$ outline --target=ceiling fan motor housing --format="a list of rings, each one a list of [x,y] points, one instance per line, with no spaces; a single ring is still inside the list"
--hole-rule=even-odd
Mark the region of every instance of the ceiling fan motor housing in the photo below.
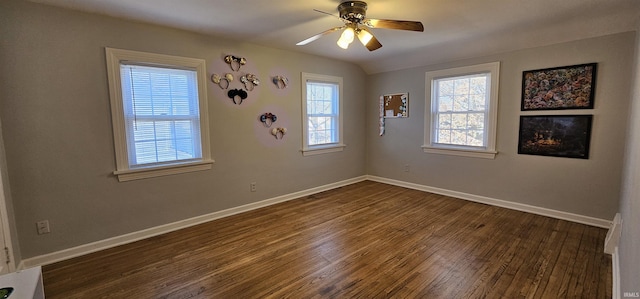
[[[357,23],[361,23],[365,19],[366,15],[367,5],[364,1],[345,1],[338,6],[338,10],[340,14],[340,17],[351,22]]]

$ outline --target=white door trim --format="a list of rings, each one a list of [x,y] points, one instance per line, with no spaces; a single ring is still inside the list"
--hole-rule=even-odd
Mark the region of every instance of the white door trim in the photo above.
[[[2,175],[6,173],[6,162],[3,139],[2,136],[2,128],[0,124],[0,200],[0,274],[12,272],[16,271],[16,265],[13,250],[13,245],[11,237],[11,227],[9,221],[9,216],[6,205],[6,201],[4,183],[6,178]]]

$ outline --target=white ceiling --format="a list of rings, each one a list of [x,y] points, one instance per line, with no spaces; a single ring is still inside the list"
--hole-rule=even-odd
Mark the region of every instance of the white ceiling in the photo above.
[[[340,0],[169,0],[30,0],[41,3],[190,30],[270,47],[308,53],[358,63],[368,74],[485,55],[622,32],[636,30],[640,19],[640,0],[368,0],[367,18],[421,21],[425,28],[424,33],[385,29],[371,29],[384,47],[371,53],[356,41],[346,51],[335,45],[340,33],[336,32],[304,46],[295,46],[298,42],[330,28],[343,25],[340,19],[313,11],[315,9],[336,14]]]

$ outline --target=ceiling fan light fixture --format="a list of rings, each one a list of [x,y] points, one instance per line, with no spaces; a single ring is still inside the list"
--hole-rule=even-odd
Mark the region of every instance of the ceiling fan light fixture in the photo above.
[[[349,44],[353,42],[355,35],[355,31],[353,28],[349,27],[344,30],[344,31],[337,42],[338,46],[344,49],[348,49]]]
[[[378,50],[383,46],[368,28],[378,28],[424,32],[424,27],[422,23],[418,21],[390,20],[388,19],[371,19],[366,17],[367,5],[364,1],[360,1],[340,0],[338,7],[339,16],[331,13],[314,9],[314,11],[333,16],[340,19],[344,24],[343,26],[331,28],[304,40],[295,45],[305,45],[333,32],[337,31],[344,30],[337,42],[338,46],[346,50],[356,36],[365,47],[370,51]]]
[[[370,42],[373,37],[373,35],[367,31],[365,30],[358,30],[357,35],[361,43],[365,46]]]
[[[346,50],[347,48],[348,50],[349,43],[345,43],[340,41],[341,40],[338,40],[337,45],[341,48]]]

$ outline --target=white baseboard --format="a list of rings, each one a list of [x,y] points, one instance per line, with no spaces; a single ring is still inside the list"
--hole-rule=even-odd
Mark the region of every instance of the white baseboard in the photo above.
[[[373,176],[366,175],[289,194],[237,207],[147,229],[95,242],[51,253],[22,260],[18,267],[18,270],[45,265],[126,244],[211,221],[217,219],[253,210],[325,191],[363,181],[368,180],[449,196],[457,198],[506,208],[580,223],[605,228],[610,228],[612,221],[559,211],[496,199],[455,191]]]
[[[530,213],[574,222],[602,228],[610,228],[612,221],[592,217],[565,212],[519,203],[497,199],[471,194],[455,191],[433,187],[380,177],[374,176],[367,176],[368,180],[395,185],[407,188],[448,196],[471,201]]]
[[[253,210],[325,191],[348,185],[366,180],[366,176],[362,176],[354,178],[309,189],[284,195],[253,203],[179,221],[111,238],[67,249],[23,260],[18,267],[18,270],[51,264],[60,261],[80,256],[106,249],[130,243],[174,231],[193,226],[221,218]]]
[[[619,258],[618,247],[616,246],[613,251],[612,256],[612,299],[619,299],[621,298],[620,289],[620,277]]]
[[[604,252],[608,254],[613,254],[615,249],[618,247],[619,239],[621,235],[622,223],[621,214],[617,213],[615,216],[613,221],[608,231],[605,239],[604,248]]]

